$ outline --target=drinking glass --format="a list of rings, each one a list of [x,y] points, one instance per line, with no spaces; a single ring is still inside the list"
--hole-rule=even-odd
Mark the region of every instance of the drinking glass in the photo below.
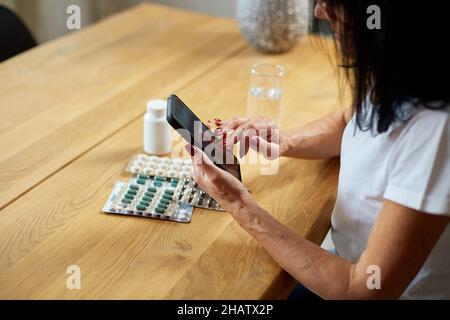
[[[252,118],[258,116],[262,116],[267,117],[275,121],[280,128],[281,123],[283,104],[283,85],[285,73],[283,65],[262,63],[264,64],[254,64],[251,69],[250,84],[247,107],[247,117]]]

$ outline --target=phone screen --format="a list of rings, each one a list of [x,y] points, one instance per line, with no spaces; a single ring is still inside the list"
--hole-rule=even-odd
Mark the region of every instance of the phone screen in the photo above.
[[[239,180],[241,180],[240,166],[238,160],[231,151],[223,149],[221,142],[207,126],[175,95],[171,95],[168,100],[167,115],[167,119],[169,123],[187,142],[202,150],[212,161],[218,167],[230,173]]]

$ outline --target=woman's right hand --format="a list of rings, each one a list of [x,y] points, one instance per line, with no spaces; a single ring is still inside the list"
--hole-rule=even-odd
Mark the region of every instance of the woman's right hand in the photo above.
[[[278,158],[284,154],[288,149],[287,137],[282,133],[274,121],[268,118],[262,117],[250,118],[252,119],[241,117],[234,117],[224,122],[219,119],[215,119],[215,124],[217,128],[215,133],[223,137],[225,144],[228,149],[232,149],[237,142],[240,142],[240,151],[239,153],[241,158],[247,154],[250,148],[262,154],[266,159],[273,160]]]

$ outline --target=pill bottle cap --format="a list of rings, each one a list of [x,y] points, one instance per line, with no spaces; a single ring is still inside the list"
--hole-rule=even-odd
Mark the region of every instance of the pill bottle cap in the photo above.
[[[147,103],[147,108],[148,112],[154,116],[154,117],[159,118],[164,117],[166,113],[167,105],[167,101],[163,100],[152,100]]]

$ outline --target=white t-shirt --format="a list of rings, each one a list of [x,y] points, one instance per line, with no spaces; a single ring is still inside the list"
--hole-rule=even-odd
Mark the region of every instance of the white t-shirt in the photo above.
[[[341,155],[341,165],[337,200],[332,217],[332,238],[338,255],[354,262],[358,260],[365,248],[372,228],[381,210],[384,199],[430,214],[450,216],[450,120],[449,109],[437,111],[421,108],[406,122],[393,124],[388,132],[378,135],[356,129],[355,117],[348,123],[343,136]],[[437,243],[420,271],[403,294],[401,299],[450,299],[450,224]]]

